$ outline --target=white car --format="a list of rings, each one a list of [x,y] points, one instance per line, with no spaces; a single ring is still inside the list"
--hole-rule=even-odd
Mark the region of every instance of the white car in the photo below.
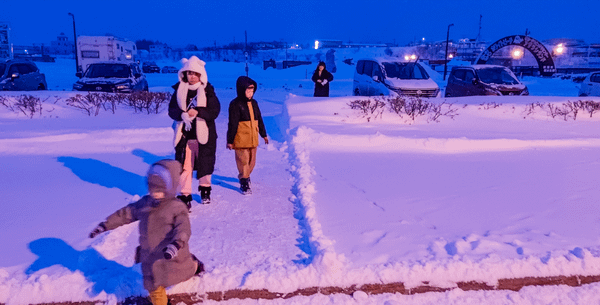
[[[390,95],[394,94],[427,97],[440,97],[440,90],[438,85],[430,77],[425,68],[421,67],[421,63],[413,62],[403,62],[397,59],[389,59],[371,58],[369,59],[362,59],[357,61],[353,84],[353,94],[356,96],[369,96]]]
[[[593,72],[591,73],[585,77],[584,81],[581,83],[579,92],[579,96],[600,96],[600,72]]]

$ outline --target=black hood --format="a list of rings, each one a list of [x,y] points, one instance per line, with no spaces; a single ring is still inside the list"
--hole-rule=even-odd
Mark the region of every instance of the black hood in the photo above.
[[[247,100],[245,93],[246,87],[247,89],[250,85],[254,85],[254,92],[256,92],[257,88],[257,84],[255,81],[248,77],[244,76],[240,76],[237,80],[236,85],[237,97],[240,98]]]

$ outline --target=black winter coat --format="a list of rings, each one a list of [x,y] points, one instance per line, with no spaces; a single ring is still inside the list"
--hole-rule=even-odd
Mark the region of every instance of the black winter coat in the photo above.
[[[209,131],[208,140],[206,144],[202,144],[198,143],[198,157],[194,163],[194,168],[197,172],[197,178],[213,173],[216,160],[217,132],[216,133],[215,119],[219,116],[221,105],[215,93],[214,88],[210,83],[206,84],[205,91],[207,102],[206,107],[194,107],[198,112],[197,116],[205,120]],[[192,123],[192,128],[189,132],[183,129],[183,136],[177,144],[175,148],[175,159],[183,165],[185,160],[185,152],[188,139],[196,139],[196,125],[195,120]],[[177,101],[177,91],[179,83],[172,86],[175,91],[169,104],[169,117],[178,122],[182,121],[181,115],[184,111],[179,108]],[[197,95],[197,90],[188,90],[186,105]]]
[[[318,68],[314,73],[312,77],[312,81],[315,82],[314,97],[329,97],[329,83],[333,80],[333,76],[330,72],[325,69],[322,71],[320,77],[319,75]],[[319,82],[316,81],[319,80],[324,80],[325,78],[328,82],[324,85],[323,85]]]
[[[257,83],[249,77],[242,76],[237,79],[236,85],[237,97],[230,102],[229,109],[229,119],[227,135],[227,144],[233,144],[239,126],[239,122],[250,121],[250,114],[248,104],[248,99],[245,94],[246,88],[251,85],[254,85],[256,93]],[[259,135],[263,138],[267,137],[266,129],[263,120],[262,115],[257,102],[255,99],[251,99],[255,120],[258,121]]]

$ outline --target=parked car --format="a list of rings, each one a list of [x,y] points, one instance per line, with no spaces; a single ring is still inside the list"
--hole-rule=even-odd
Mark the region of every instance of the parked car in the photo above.
[[[588,74],[580,85],[579,96],[600,96],[600,72],[593,72],[589,74]]]
[[[160,69],[155,62],[144,62],[142,65],[142,69],[144,73],[160,73]]]
[[[431,78],[421,63],[413,62],[402,62],[395,59],[379,59],[371,58],[358,60],[356,66],[353,84],[353,94],[358,95],[373,96],[394,94],[427,97],[440,97],[440,88]]]
[[[37,90],[46,90],[47,86],[45,74],[41,73],[35,63],[24,60],[15,59],[11,60],[7,60],[0,62],[0,90],[20,91]]]
[[[73,85],[73,90],[82,91],[92,91],[113,92],[128,93],[134,91],[148,91],[148,83],[144,74],[140,71],[139,66],[135,63],[124,63],[107,62],[103,63],[91,63],[85,73],[78,72],[77,76],[81,78]]]
[[[457,66],[453,67],[449,76],[445,94],[446,97],[472,96],[477,95],[529,95],[528,88],[518,80],[518,79],[507,67],[496,65],[474,65],[470,66]]]
[[[165,66],[163,67],[161,72],[164,73],[177,73],[178,71],[178,69],[176,67],[172,66]]]

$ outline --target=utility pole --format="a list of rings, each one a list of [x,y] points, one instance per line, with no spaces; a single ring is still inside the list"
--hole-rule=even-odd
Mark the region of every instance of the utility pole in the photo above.
[[[244,53],[246,62],[244,63],[246,64],[245,68],[246,76],[248,77],[249,72],[248,61],[249,57],[247,45],[247,31],[244,32],[245,36],[245,42]]]
[[[448,27],[447,31],[447,35],[445,51],[444,69],[443,80],[446,80],[447,69],[448,55],[449,34],[450,27],[455,25],[453,24],[449,24]]]
[[[78,59],[77,40],[75,24],[75,19],[73,14],[72,13],[68,13],[68,15],[72,17],[73,22],[74,40],[75,51],[76,67],[76,72],[80,72],[79,67]]]
[[[482,15],[480,15],[479,23],[479,27],[478,34],[476,38],[476,40],[477,42],[481,40],[481,31],[482,25],[481,27],[482,21]]]

